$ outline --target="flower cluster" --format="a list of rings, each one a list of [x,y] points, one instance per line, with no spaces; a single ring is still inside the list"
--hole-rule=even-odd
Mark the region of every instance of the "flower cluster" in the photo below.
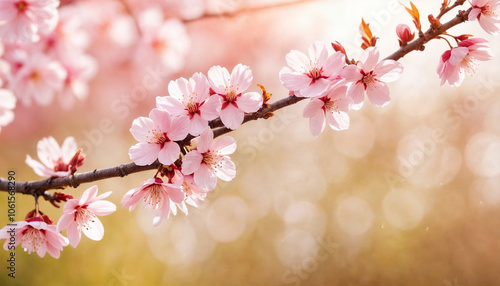
[[[138,143],[130,148],[129,155],[136,165],[148,165],[158,160],[162,165],[162,173],[166,176],[165,181],[157,176],[143,183],[141,187],[130,190],[122,200],[123,206],[133,210],[142,199],[147,207],[158,210],[159,214],[154,220],[154,226],[172,213],[176,214],[178,208],[187,214],[186,203],[195,206],[204,198],[207,192],[216,188],[217,178],[228,181],[233,179],[236,173],[235,166],[228,155],[232,154],[236,148],[236,140],[227,136],[215,141],[213,132],[208,123],[219,117],[224,126],[231,129],[236,129],[242,124],[245,114],[258,111],[263,105],[263,96],[256,92],[246,92],[253,80],[252,72],[248,66],[237,64],[230,73],[226,68],[215,66],[208,71],[208,77],[201,73],[196,73],[189,79],[181,78],[171,81],[168,86],[169,96],[157,97],[156,101],[157,107],[150,112],[149,117],[140,117],[134,120],[130,131]],[[184,142],[188,136],[198,136],[188,142]]]
[[[46,215],[38,209],[38,203],[36,208],[28,213],[24,221],[15,222],[1,229],[0,230],[0,239],[5,239],[4,250],[12,250],[20,244],[27,253],[36,252],[40,257],[44,257],[47,252],[54,258],[59,258],[60,254],[64,246],[71,244],[74,248],[79,244],[82,232],[90,239],[98,241],[102,239],[104,234],[104,228],[97,216],[104,216],[112,213],[116,210],[116,206],[111,202],[103,200],[111,194],[111,191],[97,197],[97,186],[93,186],[85,191],[79,199],[68,199],[64,207],[63,214],[56,225],[53,225],[53,221]],[[66,228],[67,238],[59,233]],[[65,197],[71,198],[70,194]]]
[[[389,91],[386,83],[396,80],[404,70],[401,64],[392,60],[385,60],[379,61],[379,53],[377,48],[372,46],[366,48],[357,64],[347,64],[345,50],[339,43],[331,44],[336,51],[331,51],[325,43],[315,42],[309,47],[309,57],[298,51],[292,50],[286,57],[288,67],[284,67],[280,72],[280,78],[284,86],[292,92],[295,96],[312,98],[310,102],[306,107],[303,114],[305,118],[310,118],[310,128],[313,136],[318,136],[324,129],[327,122],[333,130],[346,130],[349,126],[349,118],[347,113],[351,108],[358,109],[362,106],[365,92],[371,103],[378,106],[385,106],[390,100]]]

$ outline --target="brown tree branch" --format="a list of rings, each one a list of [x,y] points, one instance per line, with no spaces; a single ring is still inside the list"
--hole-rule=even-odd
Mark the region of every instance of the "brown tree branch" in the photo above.
[[[44,179],[39,181],[15,182],[15,189],[16,193],[38,196],[42,196],[48,200],[54,199],[52,195],[45,191],[53,189],[62,189],[66,187],[71,187],[76,188],[81,184],[116,177],[123,177],[130,174],[159,168],[161,164],[157,161],[152,164],[147,166],[139,166],[132,162],[113,167],[93,171],[84,173],[79,173],[65,177]],[[422,36],[406,45],[387,57],[386,59],[398,60],[413,51],[423,51],[426,43],[444,33],[449,29],[467,20],[468,15],[471,9],[466,11],[459,11],[456,17],[449,21],[443,24],[438,29],[430,28]],[[296,103],[306,98],[297,97],[292,95],[277,101],[267,107],[262,108],[257,112],[245,115],[244,119],[244,123],[262,118],[268,118],[273,112]],[[210,122],[210,127],[215,128],[214,133],[214,138],[232,131],[231,129],[224,127],[219,118]],[[0,177],[0,191],[8,191],[9,187],[9,181]],[[193,136],[189,136],[178,144],[188,145]]]

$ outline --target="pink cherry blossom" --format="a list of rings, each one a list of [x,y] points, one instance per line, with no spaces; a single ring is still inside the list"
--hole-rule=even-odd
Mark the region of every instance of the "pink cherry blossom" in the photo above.
[[[330,85],[331,79],[336,77],[342,69],[345,64],[345,57],[343,53],[339,52],[330,53],[328,47],[325,43],[316,41],[309,48],[309,58],[301,52],[294,50],[290,51],[286,56],[286,60],[289,67],[283,67],[279,73],[281,81],[285,88],[294,92],[296,96],[305,97],[316,97],[322,95]]]
[[[37,152],[40,162],[33,159],[27,154],[25,163],[32,167],[36,174],[43,177],[62,177],[67,176],[75,172],[83,163],[85,156],[78,148],[76,141],[73,137],[67,137],[61,147],[53,137],[47,137],[39,141],[37,145]]]
[[[349,128],[349,117],[347,113],[352,103],[352,99],[346,96],[347,88],[344,84],[338,84],[328,90],[328,92],[324,96],[317,98],[312,98],[310,102],[306,106],[303,113],[303,117],[310,118],[310,129],[313,136],[318,136],[325,128],[325,120],[333,130],[344,130]]]
[[[180,187],[180,181],[177,183],[164,183],[162,179],[155,177],[157,178],[152,178],[142,183],[141,187],[133,189],[127,192],[123,198],[122,203],[124,208],[128,207],[130,212],[134,209],[140,201],[144,201],[145,207],[158,210],[158,215],[153,220],[153,225],[156,226],[164,219],[169,217],[170,213],[176,213],[176,204],[181,204],[184,200],[185,196]]]
[[[62,107],[67,110],[73,107],[76,99],[82,100],[86,98],[89,92],[89,86],[88,82],[95,76],[97,69],[97,62],[91,57],[87,55],[78,53],[73,54],[69,52],[68,54],[60,55],[60,62],[66,71],[67,75],[62,88],[59,94],[59,100]]]
[[[116,211],[116,206],[111,202],[103,200],[109,196],[113,192],[107,192],[98,196],[97,195],[98,190],[97,186],[92,186],[84,192],[79,199],[71,199],[66,202],[63,210],[63,214],[57,224],[57,230],[60,231],[65,230],[71,246],[76,247],[79,243],[81,239],[81,231],[90,239],[97,241],[102,240],[104,233],[104,228],[97,216],[106,216]]]
[[[58,12],[57,8],[59,5],[59,0],[4,0],[0,2],[0,37],[5,41],[11,42],[22,41],[37,42],[40,38],[40,33],[48,33],[54,29],[58,20]]]
[[[346,81],[352,83],[348,89],[347,96],[353,98],[353,104],[352,108],[359,109],[363,104],[365,92],[371,103],[378,106],[384,106],[389,103],[390,99],[389,89],[386,83],[394,81],[399,78],[403,71],[403,67],[400,63],[393,60],[383,60],[379,62],[379,53],[377,47],[368,47],[363,53],[357,65],[349,65],[344,68],[341,75]]]
[[[499,0],[473,0],[469,1],[472,6],[472,9],[468,16],[468,21],[473,21],[477,19],[480,25],[487,33],[492,34],[496,34],[500,29],[498,25],[500,24],[500,4]]]
[[[57,230],[57,226],[44,222],[39,216],[22,221],[15,222],[10,225],[6,226],[0,230],[0,239],[6,239],[4,246],[4,250],[11,250],[10,246],[16,246],[20,244],[28,253],[35,252],[41,257],[44,257],[47,252],[56,259],[60,257],[60,251],[62,251],[63,247],[68,245],[68,239],[62,236]]]
[[[13,81],[14,92],[24,105],[28,106],[31,105],[31,100],[34,99],[39,104],[45,106],[49,105],[52,101],[55,95],[55,93],[61,91],[65,80],[67,76],[66,70],[62,67],[60,63],[51,59],[45,55],[36,52],[22,67],[16,74]]]
[[[9,90],[0,88],[0,130],[1,132],[2,127],[7,125],[13,121],[14,119],[14,114],[13,109],[15,108],[16,104],[16,98],[13,93]]]
[[[194,182],[194,178],[193,174],[187,175],[182,174],[182,172],[176,169],[174,175],[171,182],[177,183],[181,183],[180,187],[182,191],[186,197],[184,201],[176,205],[186,214],[188,213],[187,209],[186,204],[188,204],[195,207],[199,207],[200,201],[204,200],[208,191],[197,186]]]
[[[219,115],[221,105],[219,96],[210,96],[209,91],[209,84],[206,76],[201,73],[195,73],[190,79],[180,78],[169,83],[168,88],[170,96],[158,97],[156,99],[157,107],[164,109],[174,116],[180,115],[189,117],[189,125],[188,129],[189,133],[195,136],[199,135],[208,125],[208,121],[217,118]]]
[[[175,141],[183,140],[187,136],[188,132],[189,119],[185,116],[177,117],[172,118],[167,111],[156,108],[150,112],[149,117],[140,117],[134,120],[130,131],[134,137],[139,143],[131,147],[129,151],[130,158],[138,165],[147,165],[152,164],[157,158],[163,165],[170,165],[178,159],[180,154],[180,147]]]
[[[236,167],[228,155],[233,153],[236,148],[236,142],[233,138],[226,136],[213,143],[213,133],[211,129],[207,128],[201,133],[196,148],[185,155],[182,161],[182,173],[186,175],[194,174],[194,182],[198,187],[209,191],[215,188],[217,181],[217,177],[225,181],[230,181],[235,177],[236,171]]]
[[[220,115],[222,123],[227,127],[234,130],[240,126],[243,122],[245,113],[250,113],[258,111],[261,108],[263,101],[262,95],[256,92],[250,92],[244,93],[250,86],[253,80],[252,72],[249,67],[241,64],[236,65],[230,75],[227,69],[219,66],[212,67],[208,72],[208,77],[212,90],[217,94],[221,96],[222,104]]]
[[[452,86],[459,86],[465,78],[465,72],[473,73],[478,61],[484,61],[491,60],[493,56],[492,52],[487,41],[481,38],[470,38],[460,42],[458,46],[450,50],[445,51],[442,55],[437,69],[437,73],[441,79],[441,86],[447,81]]]
[[[143,10],[139,16],[139,22],[142,32],[137,51],[137,59],[142,66],[146,62],[152,64],[156,64],[159,62],[171,72],[177,72],[184,66],[185,58],[188,54],[191,43],[185,27],[184,23],[177,19],[173,18],[165,20],[162,10],[156,7]]]

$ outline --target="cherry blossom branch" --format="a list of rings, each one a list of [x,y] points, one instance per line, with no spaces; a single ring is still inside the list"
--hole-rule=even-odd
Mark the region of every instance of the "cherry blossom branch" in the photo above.
[[[43,197],[47,200],[53,202],[56,197],[45,191],[53,189],[63,189],[66,187],[71,187],[75,188],[84,183],[92,182],[115,177],[123,177],[131,174],[149,170],[158,169],[161,165],[157,160],[153,164],[145,166],[139,166],[132,162],[109,168],[96,170],[84,173],[79,173],[64,177],[43,179],[38,181],[16,182],[15,187],[16,193]],[[466,11],[459,11],[457,15],[452,19],[436,28],[431,27],[417,39],[405,45],[386,58],[396,61],[413,51],[423,51],[426,43],[444,33],[449,29],[467,20],[472,7]],[[291,95],[262,108],[259,111],[245,115],[243,123],[262,118],[266,119],[272,116],[273,112],[294,104],[306,98],[298,97]],[[220,118],[210,121],[210,126],[214,131],[214,138],[233,131],[225,126],[224,128]],[[0,177],[0,191],[9,191],[9,181]],[[188,136],[178,144],[188,145],[193,136]]]
[[[422,51],[425,49],[425,44],[431,40],[436,38],[440,35],[444,33],[449,29],[455,26],[468,20],[468,16],[472,8],[470,8],[466,11],[459,11],[457,15],[451,20],[441,25],[437,28],[430,27],[423,35],[408,44],[403,46],[398,50],[392,54],[387,57],[386,59],[398,60],[403,57],[410,52],[415,50]]]

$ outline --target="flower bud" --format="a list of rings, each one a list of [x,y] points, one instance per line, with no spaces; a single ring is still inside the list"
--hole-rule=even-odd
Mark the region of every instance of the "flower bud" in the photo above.
[[[410,27],[408,25],[404,24],[398,24],[396,28],[396,32],[399,39],[398,39],[400,46],[404,46],[405,45],[413,39],[415,35],[415,33],[411,33]]]

